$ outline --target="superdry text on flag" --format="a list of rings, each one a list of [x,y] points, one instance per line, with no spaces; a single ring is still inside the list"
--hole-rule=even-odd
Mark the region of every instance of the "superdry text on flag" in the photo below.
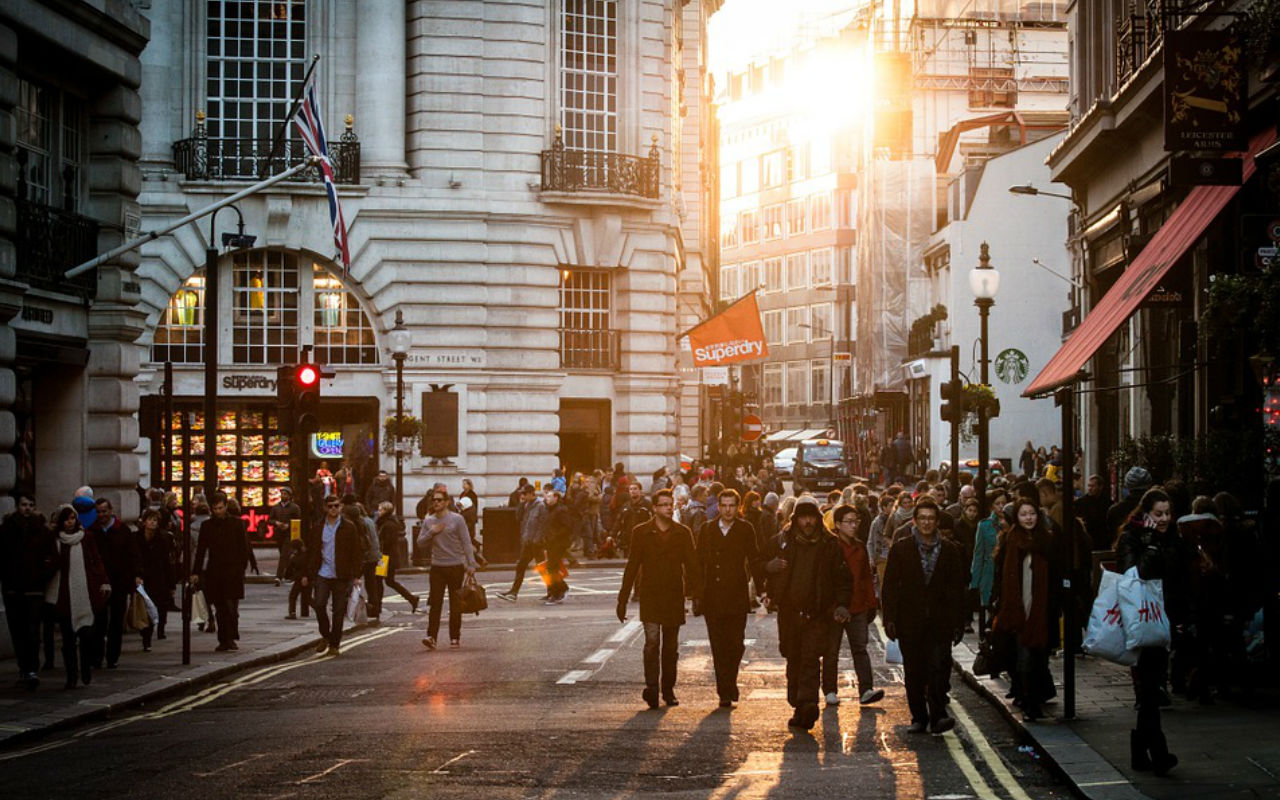
[[[328,199],[330,218],[334,233],[334,240],[342,265],[344,275],[348,272],[350,265],[347,231],[335,184],[333,163],[329,155],[314,81],[306,87],[304,99],[294,119],[302,140],[310,153],[320,158],[319,167]]]

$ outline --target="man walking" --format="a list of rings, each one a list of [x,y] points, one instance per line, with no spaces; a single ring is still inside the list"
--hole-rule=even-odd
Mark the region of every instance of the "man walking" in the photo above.
[[[449,510],[449,494],[442,488],[436,488],[430,495],[432,513],[424,519],[417,541],[419,547],[431,544],[432,560],[430,574],[429,612],[427,636],[421,642],[430,651],[436,648],[445,589],[449,590],[450,600],[449,632],[451,648],[459,648],[462,616],[457,596],[465,577],[475,573],[477,566],[474,551],[466,524],[461,514]]]
[[[217,491],[212,498],[211,517],[202,524],[190,582],[202,590],[209,604],[214,608],[217,622],[218,652],[238,650],[238,601],[244,597],[244,575],[249,559],[249,547],[243,520],[228,514],[227,495]]]
[[[518,516],[521,538],[521,551],[515,570],[515,575],[511,589],[506,592],[497,594],[498,598],[515,603],[529,565],[540,560],[542,555],[547,523],[547,509],[542,498],[537,497],[533,485],[526,482],[520,489],[521,504],[518,511]]]
[[[737,679],[744,648],[745,626],[750,607],[749,581],[754,578],[757,586],[763,586],[763,566],[752,525],[738,516],[739,498],[736,490],[726,489],[718,497],[719,518],[705,522],[697,541],[698,562],[701,568],[702,595],[694,601],[694,615],[705,614],[713,661],[720,707],[729,708],[740,699]]]
[[[141,571],[141,556],[135,535],[115,514],[112,503],[106,497],[95,500],[97,518],[90,529],[106,569],[112,589],[105,607],[95,618],[93,641],[97,649],[94,657],[95,665],[101,667],[104,655],[108,670],[115,668],[121,652],[125,617],[133,593],[142,582]]]
[[[0,527],[0,580],[6,619],[16,658],[20,683],[28,689],[35,689],[39,684],[41,618],[44,607],[44,593],[47,584],[57,570],[58,551],[54,534],[49,530],[42,515],[37,512],[34,497],[20,491],[17,495],[17,509],[5,517]]]
[[[909,533],[896,541],[890,549],[882,593],[885,632],[889,638],[898,640],[902,651],[906,694],[912,718],[909,732],[940,734],[954,727],[954,720],[946,714],[947,690],[951,666],[951,647],[961,639],[966,621],[964,598],[967,569],[958,544],[940,537],[938,530],[939,507],[931,498],[922,498],[915,506]]]
[[[342,503],[339,496],[330,494],[324,498],[324,516],[318,525],[308,530],[304,543],[307,566],[302,582],[303,586],[313,585],[313,603],[322,640],[317,647],[317,652],[335,656],[339,655],[347,601],[354,582],[357,586],[362,572],[364,555],[363,534],[342,512]]]
[[[820,507],[812,496],[802,496],[797,502],[792,514],[790,527],[772,542],[773,557],[764,567],[770,575],[768,593],[770,603],[778,608],[779,650],[786,660],[787,700],[794,710],[788,727],[810,730],[819,716],[820,660],[828,647],[831,622],[846,623],[850,617],[846,604],[852,592],[852,581],[837,540],[823,527]]]
[[[839,705],[838,682],[838,663],[843,641],[847,636],[858,684],[859,699],[862,706],[877,702],[884,697],[884,690],[874,688],[874,677],[867,649],[869,625],[873,622],[877,609],[877,601],[872,571],[865,544],[856,538],[860,512],[849,504],[836,507],[833,516],[837,538],[846,564],[853,580],[853,592],[847,604],[850,617],[845,623],[832,621],[828,649],[823,659],[822,682],[827,705]]]
[[[281,487],[279,494],[279,501],[268,510],[268,523],[272,532],[272,538],[279,548],[279,555],[275,579],[276,587],[281,584],[288,563],[292,536],[292,520],[301,520],[301,508],[293,501],[292,490],[288,487]]]
[[[673,520],[674,500],[671,490],[660,490],[653,498],[654,518],[635,527],[621,588],[618,592],[616,614],[620,622],[627,621],[627,604],[633,587],[638,581],[641,589],[640,614],[645,636],[643,655],[645,687],[641,695],[650,708],[658,708],[659,690],[666,705],[675,707],[679,702],[674,693],[679,629],[685,622],[684,597],[700,595],[698,562],[692,535],[688,528]]]
[[[636,527],[650,520],[654,513],[649,500],[644,497],[642,489],[638,481],[632,478],[627,485],[628,497],[625,503],[616,515],[613,534],[615,543],[623,552],[628,552],[632,533]]]

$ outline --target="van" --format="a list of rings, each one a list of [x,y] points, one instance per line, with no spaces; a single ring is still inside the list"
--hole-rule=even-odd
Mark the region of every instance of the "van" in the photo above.
[[[798,494],[803,491],[818,492],[844,488],[853,482],[850,472],[843,442],[831,439],[811,439],[800,442],[797,448],[792,476],[794,493]]]

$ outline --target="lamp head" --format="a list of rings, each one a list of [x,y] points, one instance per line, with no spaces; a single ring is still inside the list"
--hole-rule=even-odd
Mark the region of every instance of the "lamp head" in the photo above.
[[[1013,194],[1026,195],[1037,195],[1040,193],[1037,188],[1029,184],[1025,185],[1017,185],[1009,187],[1008,191]]]
[[[969,281],[971,290],[977,300],[984,301],[993,301],[998,290],[1000,276],[999,271],[990,266],[989,246],[986,242],[982,242],[980,249],[979,265],[969,272]]]
[[[411,332],[404,326],[402,312],[397,308],[394,326],[388,334],[388,342],[393,355],[402,357],[408,353],[412,344]]]

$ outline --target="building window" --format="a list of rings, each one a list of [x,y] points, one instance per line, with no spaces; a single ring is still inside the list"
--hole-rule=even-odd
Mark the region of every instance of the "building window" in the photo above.
[[[741,264],[740,273],[740,294],[745,295],[753,291],[760,289],[760,262],[756,261],[752,261]]]
[[[827,361],[815,360],[810,362],[810,396],[813,402],[825,404],[830,403],[829,365]]]
[[[748,195],[758,192],[760,179],[758,158],[753,156],[743,160],[739,166],[739,175],[741,195]]]
[[[809,147],[808,143],[800,143],[788,149],[788,182],[804,180],[808,177],[808,153]]]
[[[736,215],[728,215],[721,221],[721,245],[722,249],[730,249],[739,246],[738,233],[738,223]]]
[[[806,231],[806,214],[807,206],[804,198],[799,198],[788,201],[787,206],[787,230],[788,236],[795,236],[804,234]]]
[[[812,285],[816,287],[823,286],[830,286],[832,282],[832,248],[818,249],[810,252],[810,269]]]
[[[284,2],[235,2],[231,0],[210,0],[207,4],[207,84],[208,136],[213,139],[251,140],[269,144],[288,113],[307,66],[305,0],[288,0]],[[220,174],[241,174],[246,170],[241,166],[231,165]]]
[[[764,264],[764,290],[767,292],[775,292],[782,291],[784,288],[782,269],[782,260],[779,256],[773,258],[765,259]]]
[[[560,302],[561,354],[562,367],[570,369],[609,369],[618,367],[618,333],[611,328],[611,275],[604,271],[563,269],[561,273]]]
[[[763,404],[766,409],[779,410],[783,402],[783,365],[778,363],[765,363],[763,367],[763,399]]]
[[[857,202],[856,190],[842,190],[837,193],[837,222],[836,227],[843,228],[856,228]]]
[[[721,199],[730,199],[736,196],[738,192],[738,184],[737,163],[722,164],[720,178],[721,182],[720,189],[721,195]]]
[[[783,322],[783,310],[770,310],[763,312],[763,325],[766,342],[772,345],[782,344]]]
[[[786,256],[786,290],[792,290],[808,288],[809,284],[808,265],[808,253],[794,253]]]
[[[726,301],[732,300],[738,298],[738,267],[733,265],[726,265],[721,267],[720,276],[719,299]]]
[[[783,207],[780,203],[764,207],[761,211],[763,240],[781,239],[783,235]]]
[[[759,231],[758,216],[755,210],[741,212],[741,215],[739,228],[741,241],[743,245],[754,244],[759,241]]]
[[[810,325],[809,332],[811,341],[826,340],[831,339],[833,332],[833,307],[831,303],[821,303],[810,306]]]
[[[828,229],[832,226],[832,199],[830,193],[814,194],[809,198],[810,212],[810,229],[814,231]]]
[[[786,150],[778,150],[761,156],[761,186],[766,189],[781,186],[785,181],[784,171]]]
[[[171,362],[178,364],[198,364],[204,361],[204,276],[202,271],[192,275],[172,297],[158,324],[152,348],[152,360],[158,363]]]
[[[564,6],[561,17],[560,44],[562,63],[560,105],[565,146],[571,149],[603,153],[617,153],[617,0],[563,0]]]
[[[87,129],[87,123],[83,107],[78,100],[54,88],[20,78],[17,82],[18,102],[14,109],[16,128],[17,200],[74,212],[80,207],[83,181],[84,145]]]
[[[315,360],[322,364],[377,364],[379,359],[374,332],[369,319],[362,311],[354,294],[347,290],[339,279],[318,264],[313,264],[314,322],[314,340]]]
[[[836,275],[839,282],[848,285],[852,285],[856,284],[856,257],[854,248],[850,247],[837,248],[838,263],[836,271]]]
[[[786,384],[785,403],[789,406],[805,405],[809,403],[809,373],[807,361],[786,362]]]
[[[786,309],[786,344],[806,342],[807,338],[809,320],[808,307],[794,307]]]

